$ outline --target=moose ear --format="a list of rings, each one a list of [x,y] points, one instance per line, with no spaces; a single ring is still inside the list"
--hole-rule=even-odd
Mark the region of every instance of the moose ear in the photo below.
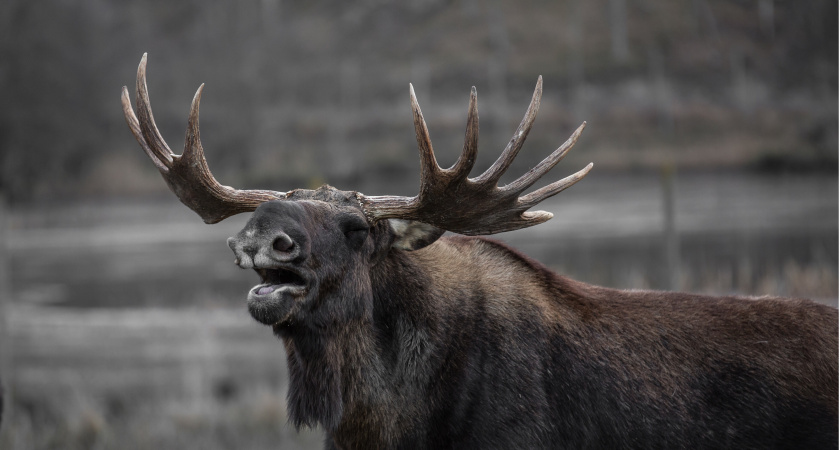
[[[395,237],[391,247],[408,251],[418,250],[427,246],[435,242],[445,231],[444,230],[428,224],[416,221],[397,219],[389,219],[390,225]]]

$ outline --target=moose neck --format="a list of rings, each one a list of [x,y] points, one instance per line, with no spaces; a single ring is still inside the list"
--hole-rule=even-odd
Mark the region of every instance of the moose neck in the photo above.
[[[369,315],[342,322],[336,322],[324,327],[314,327],[309,324],[294,324],[275,331],[285,343],[290,377],[290,386],[288,394],[288,405],[291,419],[297,428],[303,425],[313,427],[320,423],[328,432],[336,429],[347,409],[347,403],[359,398],[360,391],[364,389],[366,378],[375,377],[379,366],[374,348],[373,329]],[[366,299],[333,298],[326,301],[365,301]]]
[[[364,304],[369,305],[365,313],[348,321],[332,323],[325,327],[297,324],[274,330],[282,338],[286,348],[290,378],[288,404],[291,420],[297,427],[321,425],[331,434],[351,434],[345,438],[358,442],[386,443],[389,434],[408,411],[394,411],[390,399],[406,395],[390,391],[395,377],[408,381],[415,374],[406,372],[429,353],[428,339],[418,335],[427,333],[417,324],[429,319],[422,316],[428,309],[417,307],[428,301],[426,277],[422,265],[417,263],[411,254],[397,251],[382,260],[370,270],[371,289],[354,298],[331,298],[324,301]],[[355,430],[348,433],[341,430]]]

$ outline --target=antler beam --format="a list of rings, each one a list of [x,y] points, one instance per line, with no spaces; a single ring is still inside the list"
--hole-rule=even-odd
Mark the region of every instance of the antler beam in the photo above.
[[[421,163],[421,183],[419,195],[412,197],[386,196],[360,196],[360,200],[371,220],[375,221],[388,218],[397,218],[421,221],[446,230],[468,235],[486,235],[533,226],[548,220],[554,216],[546,211],[526,211],[531,207],[571,186],[584,177],[593,167],[592,163],[576,173],[521,197],[522,193],[556,165],[574,145],[585,127],[585,122],[579,126],[567,141],[536,166],[513,182],[502,187],[497,186],[498,181],[509,167],[523,145],[536,116],[542,92],[542,77],[539,77],[531,102],[519,126],[505,149],[493,165],[478,177],[467,178],[477,156],[478,138],[477,94],[474,86],[471,91],[464,148],[457,162],[449,169],[442,169],[437,164],[426,124],[419,106],[412,86],[410,86],[410,96]]]

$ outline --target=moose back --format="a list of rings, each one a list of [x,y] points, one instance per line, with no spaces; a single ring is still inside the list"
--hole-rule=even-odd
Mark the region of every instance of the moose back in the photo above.
[[[374,196],[327,187],[283,192],[234,189],[217,183],[206,164],[199,137],[198,111],[203,85],[194,96],[183,155],[173,155],[155,126],[146,87],[144,54],[137,73],[136,116],[124,87],[122,105],[131,131],[178,198],[210,224],[241,212],[255,211],[243,229],[228,241],[240,267],[257,271],[262,281],[248,292],[248,310],[256,320],[271,327],[285,345],[290,375],[288,409],[295,426],[323,426],[328,448],[838,448],[838,315],[835,309],[806,300],[774,298],[714,297],[681,293],[618,290],[588,285],[561,276],[504,244],[479,236],[531,226],[551,219],[551,213],[527,210],[583,178],[591,167],[529,193],[522,194],[556,164],[576,142],[585,123],[564,144],[529,172],[503,187],[497,183],[522,146],[534,120],[543,88],[540,77],[526,115],[498,160],[480,176],[468,178],[477,154],[478,118],[475,88],[471,92],[464,148],[459,160],[449,169],[439,168],[413,88],[410,97],[421,162],[421,188],[416,197]],[[447,230],[461,235],[441,237]]]

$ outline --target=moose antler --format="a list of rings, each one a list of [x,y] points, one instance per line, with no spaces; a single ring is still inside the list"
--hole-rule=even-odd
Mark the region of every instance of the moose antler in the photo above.
[[[476,160],[478,148],[478,131],[477,94],[474,86],[471,91],[465,142],[461,156],[450,169],[442,169],[437,164],[426,124],[411,85],[410,94],[416,135],[421,158],[421,183],[419,195],[412,197],[390,196],[366,196],[360,193],[354,193],[371,224],[383,219],[396,218],[420,221],[450,231],[468,235],[486,235],[533,226],[548,220],[554,215],[544,211],[526,211],[547,198],[564,190],[584,177],[592,167],[591,163],[578,172],[521,197],[519,196],[559,162],[576,142],[585,126],[585,121],[563,145],[524,175],[502,187],[497,186],[498,181],[511,164],[521,148],[536,116],[542,92],[542,77],[539,77],[530,105],[514,135],[501,155],[489,169],[476,178],[467,178]],[[192,102],[183,155],[175,155],[164,141],[154,122],[145,77],[147,57],[144,53],[138,68],[136,86],[136,104],[139,120],[131,106],[127,87],[122,88],[122,102],[125,118],[137,141],[161,173],[170,188],[182,202],[198,214],[207,223],[215,223],[238,213],[253,211],[264,201],[287,198],[286,192],[262,190],[239,190],[219,184],[209,170],[200,141],[198,116],[203,84],[198,89]]]
[[[174,155],[162,137],[154,121],[149,99],[145,76],[147,59],[145,52],[138,67],[136,86],[136,104],[139,120],[131,107],[129,94],[126,87],[122,87],[122,103],[124,115],[131,130],[140,145],[158,169],[169,187],[183,203],[197,213],[208,224],[216,223],[235,214],[252,211],[263,202],[286,197],[284,192],[261,190],[238,190],[218,183],[210,171],[205,159],[199,132],[199,104],[204,85],[199,87],[192,101],[183,155]]]
[[[571,186],[584,177],[592,167],[591,163],[578,172],[521,197],[520,194],[556,165],[574,145],[585,127],[585,122],[579,126],[567,141],[531,170],[514,181],[502,187],[497,186],[498,181],[511,164],[521,148],[535,119],[542,93],[542,79],[540,75],[529,106],[519,126],[505,149],[492,166],[477,178],[468,178],[478,152],[478,129],[477,96],[475,86],[471,91],[465,142],[461,156],[450,169],[442,169],[437,164],[426,124],[419,106],[412,86],[410,86],[410,97],[421,163],[421,184],[419,194],[414,197],[384,196],[358,197],[372,221],[388,218],[410,219],[428,223],[443,229],[467,235],[486,235],[528,227],[544,222],[554,216],[546,211],[528,212],[529,208]]]

